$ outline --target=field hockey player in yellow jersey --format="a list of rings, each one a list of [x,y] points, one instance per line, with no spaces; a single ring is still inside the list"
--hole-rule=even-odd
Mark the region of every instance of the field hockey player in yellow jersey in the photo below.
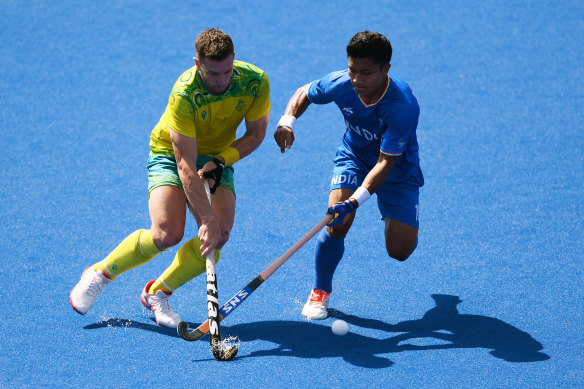
[[[119,275],[148,261],[158,254],[182,241],[185,227],[187,206],[199,225],[198,236],[185,242],[177,253],[172,263],[158,278],[147,283],[141,294],[141,302],[154,312],[158,325],[176,327],[181,318],[169,306],[169,298],[176,289],[205,271],[205,255],[215,248],[215,260],[219,260],[220,250],[227,241],[234,222],[236,198],[233,177],[233,165],[259,147],[264,138],[269,119],[270,103],[270,87],[268,78],[262,70],[250,64],[234,60],[235,53],[232,39],[221,30],[210,28],[200,33],[195,42],[196,51],[195,66],[184,72],[174,85],[165,111],[150,137],[150,156],[148,160],[149,211],[152,224],[150,229],[140,229],[130,234],[104,259],[85,269],[79,282],[70,292],[70,302],[76,312],[86,314],[100,291]],[[213,194],[210,206],[203,183],[207,178]],[[245,120],[246,132],[236,140],[236,128]]]

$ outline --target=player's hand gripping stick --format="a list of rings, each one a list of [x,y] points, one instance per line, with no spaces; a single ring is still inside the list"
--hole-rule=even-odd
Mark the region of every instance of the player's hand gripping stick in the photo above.
[[[346,216],[350,214],[354,213],[358,206],[353,203],[349,198],[343,202],[339,202],[328,208],[327,214],[332,215],[332,220],[327,225],[331,227],[338,224],[342,224]]]

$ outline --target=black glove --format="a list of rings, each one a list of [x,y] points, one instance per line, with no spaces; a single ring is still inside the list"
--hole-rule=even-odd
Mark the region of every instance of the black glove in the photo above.
[[[225,167],[224,163],[220,159],[214,158],[211,160],[216,164],[216,168],[212,170],[203,173],[203,178],[210,179],[214,180],[214,185],[210,189],[210,193],[213,194],[215,193],[216,189],[220,184],[222,176],[223,171]]]

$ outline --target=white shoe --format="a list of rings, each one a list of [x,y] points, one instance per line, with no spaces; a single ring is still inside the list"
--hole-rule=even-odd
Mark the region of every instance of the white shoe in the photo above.
[[[313,289],[307,301],[302,310],[302,315],[306,318],[310,320],[321,320],[326,319],[328,314],[327,309],[330,297],[330,293],[325,292],[317,289]]]
[[[70,302],[74,310],[80,314],[85,315],[93,304],[97,296],[105,286],[113,281],[105,275],[101,270],[95,271],[91,265],[90,267],[86,268],[82,275],[80,280],[70,293]]]
[[[156,321],[159,326],[172,327],[176,328],[180,320],[180,316],[176,313],[173,310],[170,306],[168,301],[172,293],[168,294],[160,289],[155,294],[148,293],[150,286],[156,281],[152,280],[145,287],[141,295],[141,301],[147,308],[154,312]]]

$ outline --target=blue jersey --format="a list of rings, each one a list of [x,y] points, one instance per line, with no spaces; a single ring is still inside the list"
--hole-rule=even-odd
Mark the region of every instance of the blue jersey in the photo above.
[[[380,153],[399,157],[387,181],[391,183],[410,183],[420,187],[425,183],[419,164],[418,145],[416,131],[420,109],[416,99],[408,85],[404,82],[394,77],[388,77],[388,83],[382,96],[377,102],[367,105],[354,90],[348,74],[348,70],[331,73],[322,78],[311,83],[308,92],[308,97],[313,104],[325,104],[333,102],[338,106],[345,120],[346,129],[342,142],[343,147],[360,160],[370,169],[377,163]]]

